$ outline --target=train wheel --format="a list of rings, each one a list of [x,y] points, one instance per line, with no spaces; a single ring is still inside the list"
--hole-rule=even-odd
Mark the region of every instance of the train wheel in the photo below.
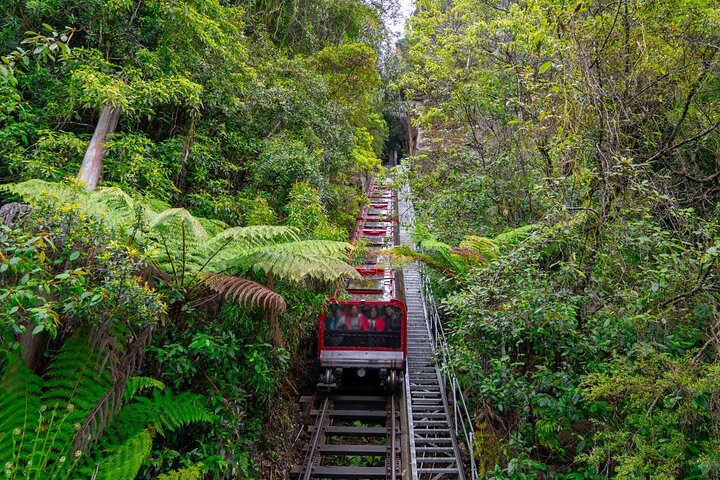
[[[332,369],[327,368],[320,376],[319,381],[317,385],[317,390],[325,392],[331,392],[337,390],[338,386],[338,378],[333,373]]]
[[[400,377],[401,377],[396,370],[393,369],[389,371],[388,376],[386,382],[386,387],[387,391],[392,392],[396,392],[400,389],[401,383]]]

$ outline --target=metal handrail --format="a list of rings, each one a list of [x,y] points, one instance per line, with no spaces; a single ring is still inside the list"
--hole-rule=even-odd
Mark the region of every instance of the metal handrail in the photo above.
[[[474,480],[477,478],[477,467],[473,453],[474,439],[474,426],[459,382],[449,362],[450,356],[447,340],[440,314],[431,291],[427,275],[421,270],[420,279],[423,291],[423,300],[429,329],[432,336],[434,353],[441,367],[440,371],[446,386],[447,392],[452,400],[452,409],[453,423],[456,437],[462,439],[468,449],[469,456],[470,478]]]
[[[423,292],[422,299],[425,316],[432,339],[431,346],[440,366],[439,370],[447,392],[452,400],[452,410],[453,426],[456,438],[464,442],[468,450],[469,455],[470,479],[475,480],[479,477],[473,451],[474,443],[474,426],[460,385],[449,362],[450,356],[446,337],[440,315],[426,275],[421,269],[419,276]],[[402,194],[407,200],[409,205],[405,212],[399,212],[399,218],[403,218],[412,223],[414,219],[409,183],[405,180],[401,187]]]

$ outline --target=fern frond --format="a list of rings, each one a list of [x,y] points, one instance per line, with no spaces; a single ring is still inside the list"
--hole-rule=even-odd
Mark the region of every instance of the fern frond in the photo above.
[[[132,376],[127,379],[124,395],[125,402],[129,401],[139,393],[140,391],[148,389],[155,389],[162,390],[166,388],[164,383],[154,378],[142,376]]]
[[[451,250],[452,257],[458,270],[464,273],[467,269],[468,266],[472,266],[489,263],[488,262],[487,258],[471,249],[462,248],[456,247]]]
[[[428,254],[421,252],[415,250],[406,245],[399,245],[387,251],[392,256],[394,261],[401,263],[407,263],[416,261],[420,261],[429,267],[437,271],[450,278],[456,278],[458,273],[457,270],[449,266],[446,258],[437,258]],[[449,259],[449,251],[447,257]]]
[[[44,414],[48,422],[48,428],[52,430],[51,440],[38,439],[42,444],[42,450],[46,456],[46,461],[52,463],[62,456],[70,457],[77,432],[77,425],[82,425],[90,411],[96,406],[98,402],[113,385],[108,368],[101,368],[97,352],[82,335],[75,335],[67,340],[54,357],[47,370],[43,390],[42,401],[47,410]],[[34,461],[35,465],[40,465],[40,461]]]
[[[530,236],[539,228],[539,224],[528,224],[495,236],[493,241],[502,248],[510,247],[517,244]]]
[[[133,436],[120,446],[112,449],[111,452],[107,452],[108,456],[99,462],[97,474],[96,478],[103,480],[133,480],[136,476],[139,470],[142,465],[150,455],[152,447],[152,437],[148,429],[144,429]]]
[[[211,238],[229,228],[228,224],[220,220],[214,219],[209,219],[201,217],[196,217]]]
[[[347,258],[348,255],[354,248],[350,243],[328,240],[302,240],[266,246],[260,249],[260,251],[266,251],[296,253],[310,255],[328,256],[340,259]]]
[[[211,423],[214,419],[213,415],[204,404],[204,397],[186,392],[181,393],[175,396],[167,389],[160,391],[155,389],[150,397],[139,396],[134,398],[132,402],[124,406],[120,413],[113,423],[107,430],[101,446],[104,451],[110,451],[149,427],[163,435],[165,430],[172,431],[191,423]]]
[[[118,229],[126,234],[130,234],[130,228],[136,223],[138,212],[141,221],[147,224],[153,222],[158,215],[149,206],[134,200],[126,193],[122,190],[116,187],[101,187],[86,193],[86,197],[82,200],[81,207],[110,227]]]
[[[472,252],[490,261],[495,260],[499,257],[499,247],[495,241],[486,237],[484,237],[473,235],[466,235],[459,245],[459,248]]]
[[[14,462],[15,458],[22,458],[27,454],[38,425],[38,417],[41,405],[40,395],[42,380],[31,372],[24,364],[20,355],[16,353],[6,365],[0,385],[0,465]]]
[[[101,187],[89,192],[77,185],[48,182],[41,180],[34,179],[19,183],[3,186],[4,189],[21,196],[30,204],[37,204],[52,199],[58,203],[75,203],[89,215],[108,226],[127,233],[129,228],[135,223],[137,211],[144,222],[151,222],[157,215],[149,206],[134,200],[130,196],[120,189],[115,187]]]
[[[164,430],[173,431],[192,423],[210,423],[214,420],[214,416],[206,406],[204,397],[187,392],[182,392],[175,396],[170,392],[166,390],[165,392],[154,391],[152,400],[154,409],[157,413],[157,420],[154,425],[161,434]]]
[[[327,256],[291,252],[280,250],[268,250],[252,254],[240,260],[238,265],[252,268],[257,271],[268,273],[293,281],[301,281],[308,278],[312,278],[320,280],[333,281],[343,277],[360,278],[360,276],[355,268],[343,260]]]
[[[448,252],[451,250],[451,246],[442,242],[440,242],[433,238],[427,238],[418,242],[418,246],[421,250],[425,251],[444,252]]]
[[[287,307],[285,300],[282,296],[269,288],[259,283],[243,278],[218,274],[211,274],[204,277],[204,282],[213,290],[222,295],[224,299],[233,301],[242,304],[247,304],[253,306],[259,306],[266,311],[272,311],[278,313],[284,312]]]
[[[212,237],[208,242],[208,256],[207,265],[203,270],[217,272],[224,271],[234,260],[259,248],[271,245],[298,241],[297,228],[282,226],[253,226],[229,228]]]
[[[48,200],[48,196],[63,202],[68,202],[74,200],[83,195],[81,186],[73,186],[60,183],[49,182],[37,179],[32,179],[23,182],[1,186],[2,189],[20,196],[27,202],[31,204],[37,204]]]

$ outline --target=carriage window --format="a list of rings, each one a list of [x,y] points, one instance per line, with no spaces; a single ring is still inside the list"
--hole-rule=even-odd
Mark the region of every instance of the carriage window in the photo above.
[[[402,313],[399,307],[388,305],[352,305],[334,304],[327,307],[325,323],[324,342],[327,347],[371,347],[400,348],[400,340],[402,321]]]

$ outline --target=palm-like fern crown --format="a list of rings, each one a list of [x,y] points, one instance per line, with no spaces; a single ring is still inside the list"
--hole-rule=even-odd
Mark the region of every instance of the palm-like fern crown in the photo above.
[[[206,272],[225,273],[247,268],[268,272],[293,280],[312,278],[331,281],[341,277],[357,274],[344,260],[352,247],[348,243],[323,240],[300,240],[296,228],[281,226],[255,226],[228,228],[223,224],[196,217],[183,208],[172,208],[156,213],[145,204],[134,200],[120,189],[113,187],[102,187],[89,192],[70,186],[38,180],[31,180],[4,187],[21,196],[30,203],[39,203],[53,197],[63,203],[76,204],[111,227],[129,233],[141,221],[144,229],[140,238],[149,254],[166,271]]]
[[[136,201],[119,189],[112,187],[103,187],[89,192],[77,187],[37,180],[32,180],[4,187],[12,192],[20,195],[31,204],[45,202],[54,197],[60,203],[78,205],[94,218],[129,236],[140,245],[148,257],[161,269],[172,274],[180,286],[193,286],[212,277],[208,285],[227,298],[249,300],[253,303],[280,310],[284,309],[284,302],[280,302],[267,287],[260,293],[259,284],[251,282],[230,282],[231,276],[250,271],[269,273],[281,278],[298,281],[308,278],[330,281],[343,277],[358,276],[356,270],[345,261],[352,246],[348,243],[324,240],[301,240],[295,228],[283,226],[254,226],[229,228],[223,223],[195,217],[183,208],[171,208],[158,213],[144,203]],[[253,290],[250,296],[245,290]]]
[[[466,235],[457,247],[438,241],[427,231],[419,230],[415,236],[416,248],[403,245],[391,249],[390,253],[399,261],[413,261],[417,260],[438,271],[447,277],[457,280],[465,276],[472,267],[487,264],[499,258],[500,247],[496,241],[490,238],[473,235]]]

